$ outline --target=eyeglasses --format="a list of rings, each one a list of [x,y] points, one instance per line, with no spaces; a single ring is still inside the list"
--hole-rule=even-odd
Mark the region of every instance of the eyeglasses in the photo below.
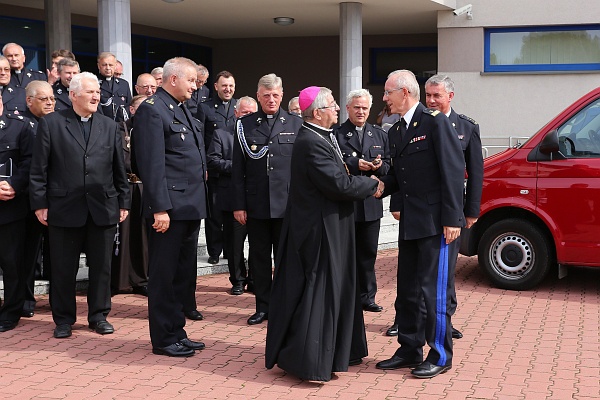
[[[152,89],[152,90],[156,90],[157,88],[157,86],[151,85],[146,85],[142,86],[136,85],[136,86],[145,90]]]
[[[118,78],[122,76],[124,74],[122,73],[118,73],[114,72],[113,75],[114,77]]]
[[[386,90],[383,92],[384,96],[388,96],[392,93],[396,91],[399,91],[405,89],[403,88],[395,88],[397,89]]]
[[[323,107],[317,108],[320,109],[327,109],[331,108],[335,109],[339,107],[337,103],[335,102],[334,101],[333,105]]]
[[[49,101],[55,103],[53,102],[57,102],[56,101],[55,97],[33,97],[42,102],[47,102]]]

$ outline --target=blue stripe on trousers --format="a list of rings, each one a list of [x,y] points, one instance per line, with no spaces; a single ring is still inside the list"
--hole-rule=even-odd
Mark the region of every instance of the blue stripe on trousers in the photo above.
[[[436,321],[435,346],[440,356],[437,365],[442,366],[446,365],[447,361],[447,354],[444,347],[446,332],[446,320],[447,306],[446,302],[447,296],[448,270],[448,245],[446,242],[443,233],[441,236],[441,243],[438,262],[438,270],[436,294]]]

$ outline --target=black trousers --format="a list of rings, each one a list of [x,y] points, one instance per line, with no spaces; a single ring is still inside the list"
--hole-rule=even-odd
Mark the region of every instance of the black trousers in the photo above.
[[[3,272],[4,294],[4,301],[0,310],[0,321],[19,321],[23,307],[26,285],[26,273],[24,273],[24,253],[26,230],[26,219],[21,219],[10,223],[0,224],[0,266]]]
[[[52,310],[53,319],[56,324],[74,324],[76,320],[76,278],[79,267],[80,253],[85,252],[89,273],[89,285],[87,294],[88,312],[88,323],[105,320],[111,309],[111,294],[110,290],[111,270],[111,254],[117,225],[99,226],[94,223],[89,214],[86,224],[81,227],[61,227],[49,225],[50,253],[52,268],[49,298]]]
[[[24,303],[23,309],[27,311],[34,311],[36,303],[34,292],[36,270],[42,272],[42,263],[45,263],[44,267],[49,266],[49,260],[48,247],[43,245],[45,236],[47,242],[47,227],[41,224],[32,210],[27,216],[26,229],[25,256],[23,268],[26,275],[26,283]],[[43,255],[43,247],[46,247],[46,253]]]
[[[190,286],[195,288],[197,273],[197,250],[200,220],[171,220],[169,229],[164,233],[158,233],[151,227],[153,220],[147,218],[149,242],[149,264],[148,297],[149,323],[151,342],[154,347],[166,347],[188,336],[184,330],[185,322],[183,297],[189,296]]]
[[[272,280],[273,255],[275,259],[279,243],[283,218],[263,219],[247,218],[247,229],[249,244],[249,263],[250,263],[254,281],[254,291],[256,302],[256,311],[268,313]]]
[[[396,355],[410,359],[420,360],[423,356],[423,347],[426,341],[430,348],[427,360],[436,365],[451,365],[453,352],[451,330],[450,297],[454,280],[448,278],[453,277],[458,249],[456,241],[446,245],[442,234],[429,237],[413,240],[405,240],[399,239],[397,282],[396,315],[399,328],[398,341],[401,347],[396,351]],[[424,301],[427,318],[423,318],[422,302]]]
[[[375,298],[377,290],[377,284],[375,270],[375,264],[377,256],[378,242],[380,227],[380,218],[374,221],[355,222],[356,252],[357,276],[358,283],[360,290],[360,299],[362,305],[367,305],[375,302]]]
[[[247,234],[247,229],[245,225],[241,225],[233,216],[233,212],[227,211],[222,211],[224,224],[223,225],[224,235],[227,239],[225,242],[228,256],[229,279],[232,285],[243,285],[249,277],[244,260],[244,244]]]
[[[223,229],[223,215],[217,203],[217,198],[218,178],[209,177],[208,184],[208,196],[210,203],[210,216],[205,221],[205,232],[207,248],[207,252],[210,257],[219,257],[222,251],[226,251],[224,242],[225,240]]]

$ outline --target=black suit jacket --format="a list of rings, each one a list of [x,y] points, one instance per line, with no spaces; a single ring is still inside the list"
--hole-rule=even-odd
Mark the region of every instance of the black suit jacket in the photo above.
[[[236,124],[236,133],[234,140],[232,179],[234,193],[233,200],[234,210],[246,210],[248,217],[259,219],[283,218],[285,213],[288,198],[292,150],[298,132],[302,124],[302,119],[280,108],[276,115],[273,127],[269,128],[266,114],[261,110],[255,113],[244,116]],[[268,152],[262,158],[256,159],[250,158],[242,148],[237,133],[240,123],[243,130],[245,139],[250,150],[255,153],[259,151],[265,146],[269,147]]]
[[[411,240],[442,234],[444,226],[464,227],[463,203],[464,173],[464,159],[459,140],[448,118],[438,111],[429,110],[419,102],[404,138],[400,138],[400,120],[388,130],[391,161],[391,167],[387,175],[381,178],[385,185],[385,195],[397,192],[392,199],[396,203],[391,205],[391,209],[400,211],[400,239]]]
[[[104,115],[118,122],[125,120],[125,114],[128,115],[129,111],[128,107],[132,97],[129,84],[126,80],[114,77],[110,80],[108,80],[104,77],[100,76],[99,79],[101,94],[101,106],[103,115]]]
[[[234,125],[236,120],[234,113],[237,103],[237,99],[231,99],[227,108],[223,104],[221,99],[216,97],[199,104],[196,117],[204,126],[204,138],[206,146],[208,146],[212,140],[213,132],[217,129],[222,129]]]
[[[216,204],[220,210],[230,212],[234,211],[232,198],[234,194],[231,185],[231,178],[234,138],[234,127],[227,127],[229,128],[215,130],[212,140],[208,148],[207,156],[209,173],[213,176],[219,176],[216,197]]]
[[[348,168],[351,174],[357,176],[369,176],[374,175],[380,177],[386,175],[390,167],[390,161],[388,139],[387,133],[380,128],[367,123],[365,124],[363,132],[363,142],[361,143],[355,130],[355,126],[349,119],[335,130],[337,139],[345,161]],[[383,201],[371,196],[365,199],[355,202],[355,222],[374,221],[383,217]],[[361,171],[358,166],[359,160],[372,161],[379,155],[383,163],[379,169],[375,171]]]
[[[199,108],[200,104],[208,100],[209,98],[209,89],[204,85],[193,92],[192,96],[187,102],[186,100],[186,105],[192,115],[196,116]]]
[[[72,107],[71,101],[69,97],[68,88],[65,87],[60,80],[54,83],[53,87],[54,95],[56,99],[55,107],[55,111],[64,110]],[[100,108],[102,107],[97,107]]]
[[[120,209],[130,209],[129,187],[124,166],[121,138],[118,125],[113,121],[97,113],[93,115],[90,136],[87,144],[85,143],[79,118],[72,109],[50,113],[39,120],[33,155],[30,179],[30,203],[33,210],[48,208],[48,224],[62,227],[80,227],[85,225],[89,214],[97,226],[109,226],[119,222]]]
[[[12,115],[5,112],[0,117],[0,166],[0,175],[9,175],[9,166],[6,164],[12,164],[12,176],[8,177],[0,177],[0,181],[6,180],[13,188],[17,194],[13,199],[6,201],[0,201],[0,224],[10,223],[26,217],[29,210],[28,197],[28,184],[34,134],[33,126],[28,119],[20,115]]]
[[[458,114],[452,109],[449,118],[458,135],[460,141],[464,156],[467,175],[467,180],[464,210],[465,216],[472,217],[478,217],[480,212],[480,205],[483,182],[483,164],[482,147],[479,128],[478,124],[472,119],[462,114]]]
[[[158,88],[156,94],[141,103],[135,115],[132,132],[134,157],[139,175],[144,184],[143,201],[144,215],[148,218],[153,218],[154,213],[167,211],[171,220],[199,220],[207,217],[206,157],[202,133],[202,125],[170,95],[163,88]]]

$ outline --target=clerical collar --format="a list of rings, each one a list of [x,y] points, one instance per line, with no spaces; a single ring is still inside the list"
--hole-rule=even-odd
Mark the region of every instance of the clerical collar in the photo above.
[[[364,127],[364,126],[359,127],[357,126],[354,128],[358,131],[363,131]]]
[[[111,81],[112,80],[112,76],[108,76],[110,77],[105,77],[106,82],[107,81]]]
[[[328,132],[332,132],[333,130],[334,129],[328,128],[326,128],[320,125],[312,123],[313,122],[305,121],[306,124],[311,125],[314,127],[315,127],[320,130]]]
[[[92,117],[80,117],[81,122],[88,122],[91,118]]]
[[[15,70],[13,71],[17,74],[20,74],[21,72],[21,70]]]
[[[229,102],[230,101],[222,101],[222,103],[224,106],[228,106]]]
[[[273,114],[268,114],[265,116],[269,119],[271,119],[275,117],[275,115]]]

